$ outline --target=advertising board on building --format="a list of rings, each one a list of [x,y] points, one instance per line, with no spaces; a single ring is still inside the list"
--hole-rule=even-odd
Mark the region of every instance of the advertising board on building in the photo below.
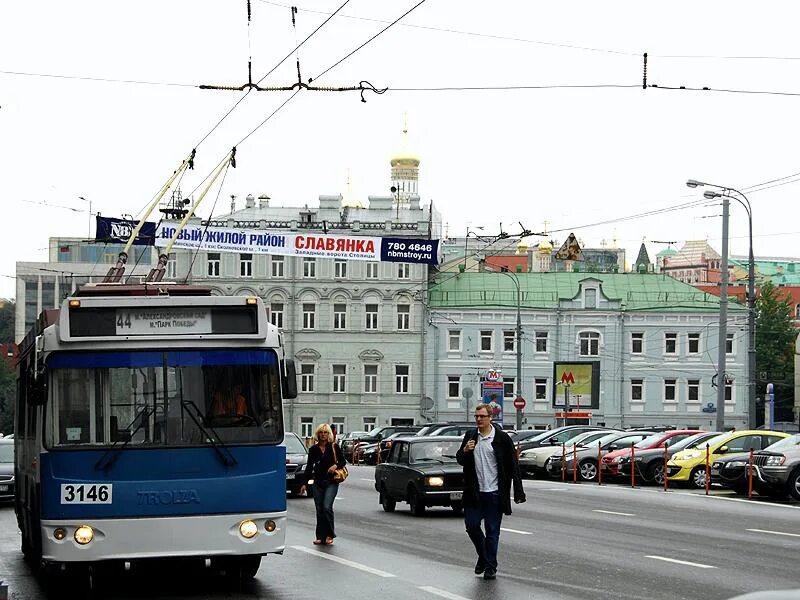
[[[566,410],[573,409],[599,409],[600,371],[600,361],[574,361],[572,362],[554,362],[553,373],[553,407]]]
[[[504,395],[504,391],[502,374],[495,369],[488,370],[481,383],[482,397],[482,401],[489,406],[492,416],[492,420],[501,424],[503,423]]]

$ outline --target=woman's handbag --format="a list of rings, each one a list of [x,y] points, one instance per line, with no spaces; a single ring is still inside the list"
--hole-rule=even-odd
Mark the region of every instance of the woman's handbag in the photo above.
[[[345,466],[336,469],[333,474],[333,483],[340,483],[346,480],[349,475],[348,468]],[[335,445],[332,446],[335,462],[338,463],[338,460],[336,452]]]

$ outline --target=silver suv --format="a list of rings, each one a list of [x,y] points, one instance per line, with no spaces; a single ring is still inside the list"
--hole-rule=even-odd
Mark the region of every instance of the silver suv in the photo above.
[[[796,500],[800,500],[800,434],[794,434],[770,446],[768,450],[757,452],[753,455],[753,474],[758,483],[756,489],[760,491],[764,490],[768,495],[782,496],[788,493]]]

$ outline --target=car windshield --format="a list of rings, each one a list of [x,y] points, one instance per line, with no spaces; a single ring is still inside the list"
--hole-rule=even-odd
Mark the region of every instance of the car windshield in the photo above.
[[[679,451],[685,449],[692,448],[713,436],[713,433],[703,432],[688,437],[678,442],[671,446],[671,450]]]
[[[703,442],[696,447],[704,449],[707,447],[711,448],[716,446],[722,442],[722,441],[727,440],[732,437],[731,432],[726,432],[728,433],[723,433],[711,438],[705,442]]]
[[[0,444],[0,463],[14,463],[14,444]]]
[[[284,444],[283,444],[286,448],[286,454],[305,454],[306,450],[305,445],[294,435],[286,435],[284,439]]]
[[[647,437],[640,441],[635,444],[635,448],[648,448],[652,446],[658,442],[664,437],[664,433],[658,433]]]
[[[624,436],[619,432],[614,432],[605,435],[596,440],[598,445],[603,446],[611,441]]]
[[[771,452],[778,452],[783,451],[788,449],[792,449],[796,446],[800,445],[800,434],[795,434],[785,438],[783,438],[764,449]]]
[[[411,444],[411,462],[456,462],[455,456],[460,446],[460,440],[452,441],[428,441]]]
[[[565,444],[568,448],[574,445],[580,445],[586,442],[587,443],[604,435],[608,432],[589,431],[578,435],[566,441]]]

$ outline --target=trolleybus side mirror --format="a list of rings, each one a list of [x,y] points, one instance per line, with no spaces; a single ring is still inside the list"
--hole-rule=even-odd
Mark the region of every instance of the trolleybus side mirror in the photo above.
[[[36,406],[44,405],[47,400],[47,376],[46,371],[42,370],[37,377],[31,377],[30,380],[28,399],[28,403],[31,405]]]
[[[297,384],[295,364],[293,359],[283,359],[281,362],[281,380],[282,394],[284,399],[292,399],[296,398],[298,393],[297,388]]]

